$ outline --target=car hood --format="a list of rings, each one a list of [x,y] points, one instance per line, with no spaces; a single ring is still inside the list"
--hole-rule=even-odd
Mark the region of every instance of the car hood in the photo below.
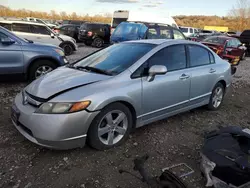
[[[43,99],[48,99],[48,100],[62,93],[70,90],[76,88],[95,83],[99,81],[105,80],[111,78],[111,76],[86,72],[73,69],[65,67],[61,67],[53,71],[34,81],[29,85],[26,87],[25,91],[29,94],[38,98]]]

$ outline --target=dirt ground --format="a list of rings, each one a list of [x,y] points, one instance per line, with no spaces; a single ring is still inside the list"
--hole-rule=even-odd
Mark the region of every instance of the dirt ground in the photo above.
[[[201,177],[199,167],[199,152],[203,142],[203,134],[220,126],[237,125],[244,127],[250,127],[250,118],[248,109],[250,109],[250,102],[249,98],[250,92],[250,58],[241,63],[238,67],[237,73],[234,77],[232,89],[228,94],[221,109],[215,112],[207,111],[206,108],[201,108],[172,117],[166,120],[160,121],[138,129],[131,135],[129,140],[123,145],[117,148],[106,151],[97,151],[88,147],[65,151],[54,151],[40,147],[26,140],[15,128],[12,124],[10,118],[10,109],[14,96],[28,83],[22,82],[4,82],[0,83],[0,176],[0,187],[10,188],[62,188],[66,187],[79,188],[89,187],[128,188],[148,187],[132,176],[125,174],[119,174],[119,169],[124,169],[133,172],[133,160],[136,156],[140,156],[147,153],[151,156],[146,165],[147,169],[154,175],[160,174],[162,168],[184,162],[194,169],[195,173],[188,177],[185,181],[189,187],[205,187],[204,179]],[[72,60],[84,55],[76,54],[68,59]],[[85,49],[81,49],[88,53],[92,50]]]

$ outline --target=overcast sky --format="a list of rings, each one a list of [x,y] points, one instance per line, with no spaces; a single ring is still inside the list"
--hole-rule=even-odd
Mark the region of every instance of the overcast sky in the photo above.
[[[111,13],[115,10],[143,10],[156,12],[160,13],[165,12],[173,16],[176,15],[210,15],[227,16],[228,12],[236,2],[236,0],[43,0],[39,1],[33,0],[1,0],[0,4],[15,9],[23,8],[28,9],[35,11],[48,11],[52,10],[61,11],[65,11],[69,13],[75,12],[79,14],[88,14]]]

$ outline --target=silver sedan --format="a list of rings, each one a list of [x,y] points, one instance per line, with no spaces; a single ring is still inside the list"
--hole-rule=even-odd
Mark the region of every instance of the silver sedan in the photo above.
[[[34,81],[16,96],[12,109],[11,117],[15,126],[21,134],[34,143],[50,148],[61,149],[67,149],[84,146],[86,141],[93,147],[100,150],[108,149],[119,145],[126,141],[132,129],[148,124],[191,109],[206,105],[211,110],[220,109],[226,90],[230,86],[232,77],[230,64],[219,57],[211,50],[202,44],[184,40],[141,40],[127,42],[114,45],[99,51],[73,64],[59,68]]]

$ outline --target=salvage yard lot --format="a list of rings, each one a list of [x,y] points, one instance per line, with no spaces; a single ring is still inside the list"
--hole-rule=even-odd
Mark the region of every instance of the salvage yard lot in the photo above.
[[[204,133],[214,129],[219,126],[238,125],[245,127],[250,127],[250,118],[249,114],[250,104],[250,57],[239,65],[237,72],[233,79],[233,85],[225,100],[221,109],[214,112],[201,108],[172,117],[166,120],[160,121],[138,129],[131,135],[129,140],[123,145],[117,148],[106,151],[97,151],[88,147],[65,151],[54,151],[37,146],[26,140],[15,128],[11,122],[9,112],[14,96],[28,83],[24,82],[4,82],[0,83],[0,155],[0,187],[33,187],[37,188],[44,187],[58,188],[65,187],[107,187],[114,188],[119,187],[124,188],[147,187],[131,176],[126,174],[121,175],[117,170],[122,169],[133,171],[133,167],[132,160],[138,155],[143,155],[147,153],[152,157],[148,161],[146,166],[154,175],[159,174],[162,168],[175,164],[185,162],[195,170],[195,173],[185,180],[189,187],[204,187],[205,183],[200,174],[199,167],[199,153],[202,143]],[[86,47],[80,47],[78,52],[67,58],[72,62],[92,52],[97,49]]]

